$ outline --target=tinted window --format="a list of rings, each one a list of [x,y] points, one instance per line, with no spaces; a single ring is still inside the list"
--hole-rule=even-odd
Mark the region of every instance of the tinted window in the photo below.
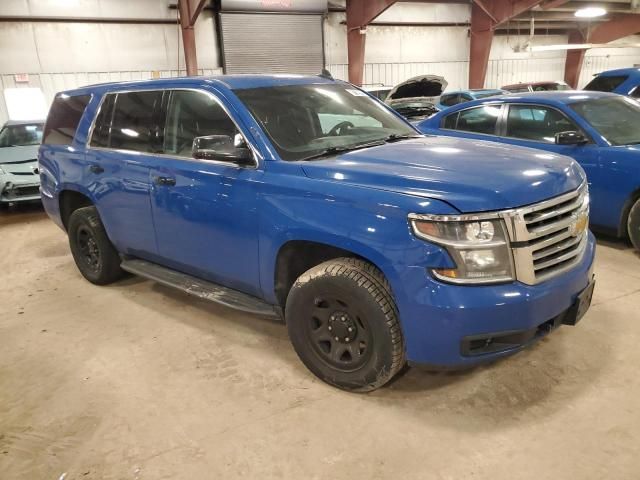
[[[501,106],[491,106],[489,105],[470,109],[459,112],[459,114],[456,129],[470,132],[488,134],[495,134],[495,130],[501,110]]]
[[[194,138],[201,136],[216,135],[222,135],[233,136],[237,131],[236,126],[221,106],[208,93],[191,91],[173,91],[171,95],[165,127],[164,152],[181,156],[191,157],[191,151]]]
[[[90,95],[74,96],[69,96],[65,94],[60,94],[54,100],[47,119],[43,136],[43,144],[71,145],[82,115],[90,99]]]
[[[637,86],[630,94],[631,97],[634,98],[640,98],[640,86]]]
[[[445,117],[443,124],[443,128],[448,129],[455,129],[458,117],[458,113],[456,112]]]
[[[579,129],[561,113],[555,109],[539,106],[510,105],[507,123],[507,131],[506,136],[516,138],[550,143],[554,143],[556,133],[568,131],[578,131]]]
[[[538,84],[532,86],[533,91],[559,91],[568,90],[571,88],[567,85],[562,83],[557,83],[552,83]]]
[[[99,112],[95,122],[90,143],[91,146],[100,147],[108,147],[109,143],[111,122],[113,114],[113,107],[115,102],[116,94],[107,94],[101,104]]]
[[[452,94],[454,95],[443,95],[441,98],[440,102],[442,105],[449,106],[455,105],[455,104],[459,102],[457,101],[458,95],[456,94]]]
[[[592,91],[596,91],[611,92],[627,80],[628,76],[624,75],[619,76],[599,76],[591,80],[584,88],[584,90]]]
[[[640,131],[638,127],[640,123],[640,103],[630,98],[621,96],[612,96],[603,98],[574,103],[569,106],[592,126],[613,145],[621,145],[640,144]]]
[[[109,147],[117,149],[124,149],[145,152],[151,152],[158,151],[159,129],[156,119],[162,97],[162,91],[147,91],[143,92],[117,93],[115,103],[115,108],[111,125]]]
[[[0,148],[7,147],[18,146],[37,145],[41,143],[43,132],[43,126],[40,122],[36,124],[29,124],[7,125],[0,130]]]

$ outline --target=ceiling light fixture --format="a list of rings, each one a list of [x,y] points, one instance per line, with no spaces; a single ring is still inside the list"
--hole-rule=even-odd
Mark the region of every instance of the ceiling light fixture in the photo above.
[[[603,8],[599,7],[588,7],[577,10],[574,15],[580,18],[594,18],[603,16],[607,14],[607,10]]]

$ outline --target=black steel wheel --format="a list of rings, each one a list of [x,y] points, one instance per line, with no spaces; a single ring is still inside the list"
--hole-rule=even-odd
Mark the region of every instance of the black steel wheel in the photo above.
[[[75,210],[70,217],[68,224],[68,232],[70,248],[76,264],[83,276],[92,283],[100,285],[111,283],[122,277],[124,273],[120,267],[121,260],[117,251],[110,241],[100,219],[96,208],[92,206]]]
[[[351,258],[339,258],[319,265],[304,273],[294,284],[288,296],[285,311],[285,316],[290,338],[295,349],[302,361],[314,374],[329,384],[351,391],[371,391],[387,383],[404,365],[404,344],[398,320],[397,310],[387,281],[378,269],[363,260]]]

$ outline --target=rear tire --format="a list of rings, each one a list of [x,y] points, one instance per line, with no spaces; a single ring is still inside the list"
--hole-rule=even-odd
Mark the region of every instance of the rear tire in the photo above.
[[[323,263],[307,271],[296,280],[287,298],[285,316],[290,339],[299,357],[309,370],[322,380],[341,389],[357,392],[365,392],[377,389],[392,379],[405,365],[404,341],[398,319],[397,309],[388,283],[382,273],[372,265],[362,260],[353,258],[337,258]]]
[[[120,267],[121,260],[115,248],[109,240],[96,208],[93,206],[77,209],[71,214],[68,224],[68,235],[71,252],[78,268],[83,276],[92,283],[99,285],[104,285],[115,282],[123,276],[124,272]]]
[[[629,237],[632,243],[636,249],[640,251],[640,198],[634,204],[630,210],[627,221],[627,229]]]

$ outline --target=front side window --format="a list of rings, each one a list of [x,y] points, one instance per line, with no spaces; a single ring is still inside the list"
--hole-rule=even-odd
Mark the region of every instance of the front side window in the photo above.
[[[40,144],[43,134],[43,123],[34,123],[32,124],[22,124],[6,125],[0,132],[0,148],[8,147],[36,145]]]
[[[552,108],[542,106],[528,105],[510,105],[507,120],[507,127],[506,136],[509,137],[540,142],[554,143],[556,134],[561,132],[572,131],[578,131],[578,128],[560,112]]]
[[[90,95],[71,96],[64,94],[60,94],[55,98],[49,113],[45,126],[42,143],[46,144],[71,145],[76,133],[77,128],[85,109],[91,98]]]
[[[158,144],[160,132],[157,116],[162,98],[162,91],[140,91],[136,92],[118,93],[115,99],[115,104],[111,124],[109,143],[109,148],[148,152],[157,152],[160,148]]]
[[[306,84],[248,89],[239,89],[234,91],[266,133],[282,158],[291,161],[308,159],[334,151],[354,149],[368,143],[398,140],[406,136],[418,136],[417,132],[407,123],[392,113],[387,108],[360,90],[344,84]]]
[[[465,110],[459,112],[455,129],[469,132],[494,135],[499,117],[501,112],[501,105],[486,105]]]
[[[609,142],[613,145],[625,145],[640,144],[640,131],[638,127],[640,123],[640,102],[627,97],[617,96],[610,96],[605,98],[593,99],[574,103],[569,106],[596,130]]]
[[[598,76],[591,80],[584,88],[584,90],[593,91],[612,92],[619,86],[628,79],[628,75],[620,75],[616,76]]]
[[[196,137],[215,135],[224,135],[232,137],[237,133],[237,128],[231,119],[210,93],[191,91],[178,91],[171,92],[167,114],[164,139],[164,153],[187,157],[191,157],[193,141]]]

